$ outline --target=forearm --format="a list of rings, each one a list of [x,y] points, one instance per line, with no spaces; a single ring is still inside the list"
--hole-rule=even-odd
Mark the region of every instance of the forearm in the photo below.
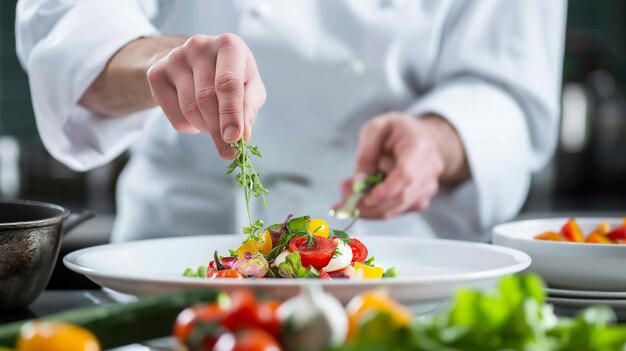
[[[458,184],[470,178],[471,173],[463,144],[461,139],[454,127],[443,118],[434,114],[430,114],[425,116],[421,119],[429,130],[435,141],[444,162],[444,171],[440,178],[441,184],[450,186]]]
[[[151,65],[167,54],[174,48],[184,43],[185,39],[177,37],[157,37],[153,38],[141,38],[131,42],[119,50],[109,61],[104,69],[79,100],[79,104],[101,115],[110,117],[123,116],[153,107],[157,105],[152,96],[147,78],[147,72]]]

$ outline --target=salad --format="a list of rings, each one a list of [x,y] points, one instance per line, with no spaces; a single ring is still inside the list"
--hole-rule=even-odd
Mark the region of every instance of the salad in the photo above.
[[[560,241],[581,243],[604,244],[626,244],[626,216],[622,225],[616,228],[611,228],[608,222],[603,222],[589,234],[585,236],[582,230],[574,218],[569,219],[558,232],[552,231],[545,232],[534,236],[534,240]]]
[[[235,177],[236,185],[243,190],[249,225],[241,230],[246,237],[241,246],[229,252],[228,256],[220,256],[217,251],[207,266],[202,266],[195,270],[187,268],[182,275],[190,277],[219,278],[311,278],[332,279],[339,278],[362,279],[377,279],[396,276],[397,272],[394,267],[386,270],[374,264],[374,257],[368,257],[368,250],[362,242],[342,231],[331,229],[324,220],[307,216],[298,217],[288,216],[283,223],[274,224],[265,228],[262,220],[253,221],[250,210],[250,202],[253,197],[262,199],[264,205],[268,206],[265,197],[269,192],[262,184],[252,162],[252,156],[263,157],[257,146],[248,145],[243,139],[232,145],[237,151],[235,159],[227,166],[226,173],[231,174],[237,170]],[[373,186],[382,181],[383,177],[375,177],[376,181],[367,184]],[[355,182],[354,189],[360,189],[365,185]]]
[[[333,279],[341,278],[356,279],[377,279],[398,276],[395,268],[385,269],[375,264],[373,255],[370,258],[367,247],[359,240],[340,230],[331,229],[324,220],[307,216],[293,218],[290,214],[283,223],[270,225],[262,231],[262,239],[247,238],[238,248],[229,251],[228,256],[221,256],[217,251],[207,266],[202,266],[195,270],[188,267],[182,275],[190,277],[219,278],[310,278]]]

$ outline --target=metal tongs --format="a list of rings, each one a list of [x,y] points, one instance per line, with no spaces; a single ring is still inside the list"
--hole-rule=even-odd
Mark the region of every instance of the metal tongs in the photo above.
[[[329,215],[341,220],[348,219],[353,219],[342,231],[346,231],[351,228],[358,219],[360,214],[358,207],[360,202],[375,186],[383,181],[385,176],[384,173],[376,173],[378,174],[368,176],[363,179],[354,181],[353,186],[353,191],[341,208],[336,210],[332,209],[329,211]]]

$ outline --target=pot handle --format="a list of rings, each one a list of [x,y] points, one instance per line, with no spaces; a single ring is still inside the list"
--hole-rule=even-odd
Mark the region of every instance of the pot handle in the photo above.
[[[79,225],[89,219],[93,218],[96,214],[91,210],[84,209],[77,212],[71,213],[63,223],[63,235],[65,235]]]

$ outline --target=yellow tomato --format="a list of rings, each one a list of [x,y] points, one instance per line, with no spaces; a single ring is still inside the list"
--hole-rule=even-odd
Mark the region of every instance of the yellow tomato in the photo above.
[[[393,323],[397,326],[406,326],[410,324],[413,318],[412,314],[404,307],[384,293],[379,291],[370,291],[357,296],[352,299],[347,306],[347,310],[349,322],[349,337],[354,337],[363,318],[372,313],[382,312],[387,313],[391,316]]]
[[[241,246],[236,250],[238,257],[244,257],[245,252],[249,252],[253,254],[257,253],[259,249],[264,255],[269,254],[273,247],[271,234],[267,229],[263,234],[263,240],[256,243],[252,240],[248,240]]]
[[[55,322],[30,322],[23,325],[21,329],[16,343],[17,351],[101,351],[101,347],[99,342],[93,333],[81,327],[67,323]]]
[[[312,219],[308,221],[309,227],[309,228],[308,232],[312,234],[315,232],[314,235],[323,237],[328,238],[330,232],[330,228],[327,223],[324,220],[320,219]]]
[[[354,268],[358,273],[359,269],[363,270],[363,278],[370,279],[380,279],[382,278],[384,273],[384,269],[382,267],[378,267],[368,266],[363,264],[359,262],[354,262]]]

